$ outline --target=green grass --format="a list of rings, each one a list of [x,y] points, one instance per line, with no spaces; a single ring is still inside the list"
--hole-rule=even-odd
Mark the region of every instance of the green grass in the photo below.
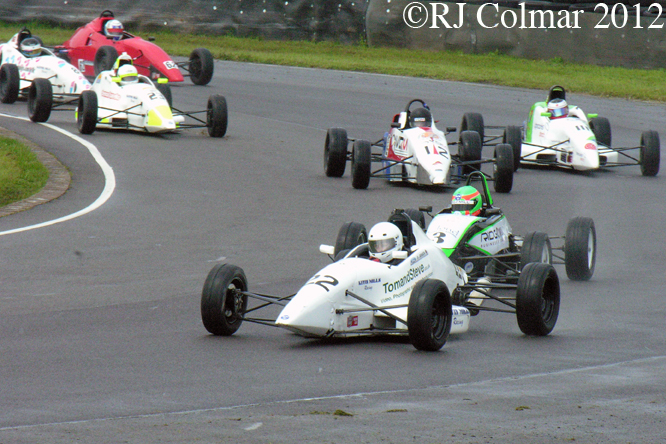
[[[38,192],[46,184],[49,174],[47,169],[44,165],[40,163],[35,154],[31,151],[29,147],[18,141],[10,138],[0,137],[0,206],[4,206],[11,203],[24,199]]]
[[[565,62],[560,59],[544,60],[528,60],[495,53],[489,54],[468,54],[452,51],[422,51],[390,48],[368,47],[364,44],[346,45],[328,42],[292,41],[275,41],[258,38],[242,38],[227,36],[181,35],[168,32],[137,33],[141,37],[155,36],[155,42],[173,56],[187,56],[195,47],[208,47],[216,58],[225,60],[368,72],[480,83],[547,90],[552,84],[563,84],[569,91],[601,96],[665,102],[666,98],[666,69],[631,69],[615,67],[603,67]],[[38,23],[32,23],[27,26],[49,46],[61,43],[71,36],[73,29],[62,29]],[[6,41],[19,29],[20,25],[0,23],[0,40]]]

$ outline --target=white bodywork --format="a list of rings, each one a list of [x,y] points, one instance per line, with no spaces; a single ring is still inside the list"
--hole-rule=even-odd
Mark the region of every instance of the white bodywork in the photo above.
[[[92,89],[96,93],[98,101],[98,127],[128,129],[155,133],[172,131],[177,129],[178,124],[184,120],[184,116],[173,116],[172,111],[165,97],[147,77],[139,75],[137,82],[123,85],[117,79],[113,70],[101,72],[94,81]]]
[[[18,67],[20,78],[20,89],[28,88],[34,78],[44,78],[49,80],[52,86],[54,100],[59,101],[66,100],[66,95],[79,94],[83,91],[91,89],[91,84],[76,67],[59,58],[46,48],[42,48],[42,55],[35,57],[25,57],[17,48],[18,33],[8,42],[0,45],[2,64],[13,64]]]
[[[546,102],[539,102],[533,105],[525,130],[525,136],[521,148],[521,162],[551,163],[560,166],[582,171],[599,169],[600,165],[600,149],[605,157],[604,162],[612,163],[618,161],[618,153],[599,145],[593,132],[590,128],[587,116],[578,108],[574,106],[569,106],[569,116],[552,120],[549,116],[541,115],[548,111]]]
[[[448,254],[457,248],[460,242],[464,236],[475,223],[486,220],[486,218],[464,215],[445,213],[440,213],[434,217],[427,229],[427,236]],[[484,254],[489,255],[497,254],[508,249],[509,249],[509,236],[511,233],[511,228],[506,218],[503,215],[474,234],[467,240],[467,244]]]
[[[307,337],[338,336],[352,336],[356,334],[368,334],[368,329],[394,328],[406,332],[408,326],[397,321],[378,310],[369,309],[369,305],[347,294],[351,292],[377,307],[381,307],[402,320],[406,320],[411,292],[416,283],[424,279],[438,279],[445,283],[450,293],[458,286],[467,283],[467,276],[461,268],[453,264],[436,244],[429,239],[417,224],[412,223],[416,243],[408,257],[395,266],[360,257],[351,257],[360,249],[367,248],[367,244],[359,245],[344,258],[327,266],[314,275],[296,294],[277,317],[276,324]],[[467,308],[453,305],[451,334],[466,332],[469,327],[470,312]],[[397,308],[386,308],[392,306],[402,306]],[[353,310],[346,313],[341,310]]]
[[[404,129],[407,119],[406,113],[402,112],[399,116],[400,128],[391,128],[390,132],[385,136],[385,140],[383,156],[388,159],[404,163],[392,165],[385,171],[390,174],[389,181],[394,182],[406,181],[423,185],[444,185],[450,183],[451,155],[444,133],[436,127],[434,121],[431,127],[417,127]],[[384,160],[384,166],[388,167],[391,163]]]

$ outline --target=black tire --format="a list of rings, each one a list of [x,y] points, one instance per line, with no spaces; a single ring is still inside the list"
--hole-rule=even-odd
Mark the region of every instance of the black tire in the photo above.
[[[326,176],[331,177],[342,177],[346,168],[347,152],[348,139],[346,130],[339,128],[330,128],[327,132],[324,151],[324,168]]]
[[[590,128],[594,134],[598,144],[604,145],[606,147],[611,148],[611,128],[610,123],[608,119],[603,117],[597,117],[589,120]]]
[[[472,161],[481,161],[482,140],[478,132],[474,131],[463,131],[460,135],[459,150],[458,154],[461,161],[465,162]],[[479,163],[475,165],[467,165],[463,167],[463,174],[467,175],[474,171],[480,170],[481,166]]]
[[[503,143],[509,144],[511,146],[513,153],[513,166],[514,172],[517,171],[520,165],[520,161],[522,152],[522,132],[520,127],[516,126],[506,126],[503,136]]]
[[[522,247],[520,253],[520,258],[519,269],[523,270],[526,265],[530,263],[543,263],[552,264],[552,248],[548,234],[541,232],[530,232],[524,237]]]
[[[660,165],[660,143],[659,134],[655,131],[651,130],[642,132],[640,146],[640,156],[639,160],[642,176],[655,176],[658,174]]]
[[[348,222],[342,225],[338,233],[334,250],[334,257],[337,257],[340,252],[344,250],[350,250],[368,241],[368,234],[367,230],[363,224],[355,222]]]
[[[196,48],[191,53],[189,59],[189,68],[190,78],[193,84],[198,85],[206,85],[212,80],[214,69],[214,60],[210,51],[205,48]]]
[[[247,280],[243,270],[239,267],[228,264],[218,264],[210,271],[204,283],[201,300],[201,313],[203,324],[207,331],[215,335],[224,336],[229,336],[236,332],[241,325],[244,314],[247,307],[247,297],[239,292],[247,291]]]
[[[170,86],[171,85],[165,84],[156,83],[156,88],[165,98],[170,108],[173,108],[173,101],[172,92]]]
[[[351,168],[352,184],[353,188],[358,189],[367,189],[370,180],[371,166],[371,145],[369,141],[363,140],[357,140],[353,143],[352,152]]]
[[[13,64],[3,64],[0,69],[0,102],[10,104],[14,103],[18,98],[20,90],[20,74],[17,65]]]
[[[77,125],[78,129],[81,134],[91,134],[95,131],[98,117],[98,102],[96,93],[91,90],[86,90],[80,95],[77,107]]]
[[[426,222],[424,213],[417,209],[409,208],[404,210],[404,212],[408,215],[411,220],[415,222],[425,231],[426,229]]]
[[[484,123],[483,118],[481,114],[472,112],[464,113],[461,124],[460,134],[465,131],[475,131],[480,134],[481,142],[483,142],[485,134]]]
[[[516,314],[519,327],[524,334],[534,336],[547,336],[555,326],[558,317],[560,304],[560,289],[558,276],[552,265],[543,263],[529,263],[521,273],[517,284],[516,303]]]
[[[113,66],[118,57],[118,53],[115,47],[111,46],[101,46],[97,51],[95,55],[94,62],[94,68],[95,76],[97,76],[100,72],[110,70]]]
[[[452,303],[450,294],[444,282],[434,279],[424,279],[416,284],[412,290],[409,301],[407,317],[408,332],[410,341],[416,349],[426,351],[437,351],[443,347],[450,333],[452,320]]]
[[[594,222],[591,218],[585,217],[577,217],[570,220],[567,226],[564,249],[566,273],[569,279],[579,281],[585,281],[590,279],[593,275],[596,263],[596,231]]]
[[[215,94],[210,96],[207,105],[207,129],[210,136],[216,138],[221,138],[226,134],[228,123],[228,112],[226,100],[224,96]]]
[[[28,114],[30,119],[34,122],[45,122],[49,119],[53,104],[53,97],[52,86],[49,80],[42,78],[37,78],[33,80],[28,92]]]
[[[494,188],[497,193],[508,193],[512,190],[513,181],[514,167],[513,148],[508,144],[498,144],[495,149],[495,161],[493,165],[493,170]]]

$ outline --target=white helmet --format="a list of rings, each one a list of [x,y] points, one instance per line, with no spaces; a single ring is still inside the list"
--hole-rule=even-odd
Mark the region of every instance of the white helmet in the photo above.
[[[551,119],[556,119],[568,116],[569,112],[567,103],[564,99],[556,98],[548,102],[548,110],[551,114]]]
[[[118,70],[117,75],[120,79],[120,84],[124,85],[132,83],[136,83],[138,80],[138,74],[137,70],[133,65],[129,64],[121,65]]]
[[[120,40],[124,33],[124,28],[122,24],[119,20],[114,19],[107,21],[104,27],[104,32],[106,36],[111,38],[116,41]]]
[[[377,259],[384,263],[390,261],[393,257],[393,252],[403,249],[403,239],[401,231],[395,224],[388,222],[381,222],[372,227],[369,233],[369,250],[371,258]]]
[[[28,57],[32,57],[40,55],[42,51],[41,46],[38,40],[34,37],[30,37],[24,39],[21,43],[19,49],[24,55]]]

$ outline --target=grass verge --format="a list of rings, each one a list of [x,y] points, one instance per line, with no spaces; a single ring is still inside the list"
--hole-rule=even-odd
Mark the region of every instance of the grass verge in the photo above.
[[[0,206],[4,206],[31,196],[43,188],[47,181],[49,174],[47,169],[37,158],[30,148],[18,141],[10,138],[0,137]]]
[[[182,35],[164,32],[136,34],[146,38],[150,35],[156,38],[155,42],[172,56],[187,56],[195,47],[207,47],[217,59],[236,61],[367,72],[501,85],[506,86],[541,89],[547,89],[554,84],[563,84],[569,91],[601,96],[665,102],[666,98],[666,69],[632,69],[616,67],[604,67],[566,62],[560,59],[542,60],[527,60],[495,53],[489,54],[467,54],[449,51],[424,51],[390,48],[368,47],[364,44],[346,45],[329,42],[281,41],[223,36]],[[48,45],[60,44],[72,35],[74,29],[64,29],[36,23],[27,26]],[[0,41],[7,41],[21,26],[14,24],[0,23]]]

